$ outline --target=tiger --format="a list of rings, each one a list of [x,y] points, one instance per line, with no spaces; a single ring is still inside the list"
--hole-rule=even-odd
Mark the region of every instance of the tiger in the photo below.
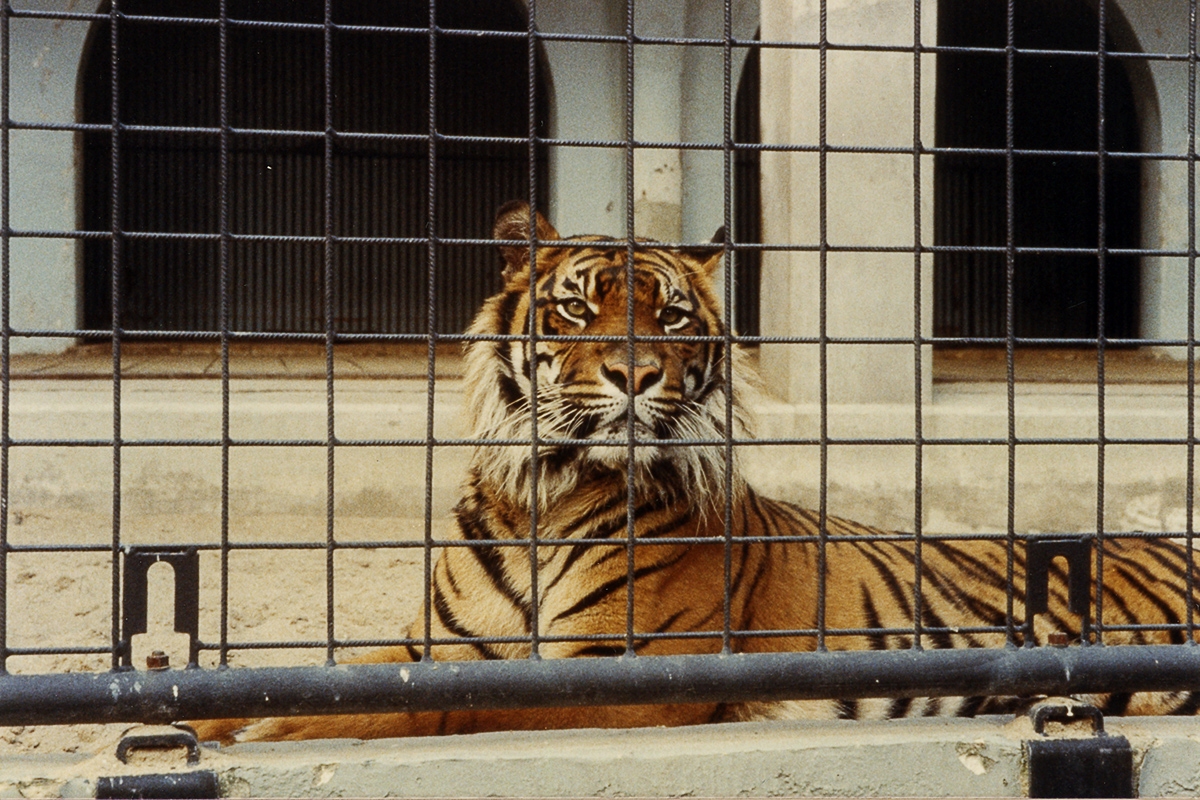
[[[1065,571],[1057,563],[1050,568],[1049,610],[1025,625],[1023,586],[1016,585],[1010,617],[1004,588],[1010,558],[1014,575],[1024,574],[1025,552],[1002,541],[925,538],[922,543],[920,609],[914,608],[917,537],[894,534],[760,495],[750,486],[736,448],[725,443],[751,438],[756,378],[728,330],[715,282],[726,247],[720,244],[675,246],[586,235],[566,238],[523,201],[503,205],[492,228],[503,258],[503,289],[484,303],[465,336],[465,414],[475,446],[453,521],[454,537],[471,545],[441,549],[425,598],[433,641],[429,655],[439,661],[529,658],[535,619],[542,658],[613,657],[627,653],[627,592],[633,572],[632,650],[638,655],[722,653],[725,621],[739,634],[728,639],[733,653],[805,652],[817,649],[819,570],[824,569],[826,648],[833,651],[912,648],[914,615],[919,610],[927,632],[923,646],[965,648],[1047,643],[1048,637],[1081,637],[1080,618],[1068,612]],[[934,697],[632,705],[584,708],[480,709],[193,722],[201,739],[226,741],[395,737],[491,731],[656,726],[764,719],[852,719],[1012,713],[1031,701],[1015,697]],[[1107,631],[1108,644],[1184,643],[1187,571],[1199,587],[1200,577],[1182,547],[1163,540],[1104,539],[1104,624],[1164,626],[1162,630]],[[1109,714],[1196,714],[1200,692],[1110,693],[1085,698]],[[370,663],[420,661],[425,647],[407,644],[375,650],[355,660]],[[427,622],[424,608],[407,629],[407,640],[421,643]],[[480,543],[531,539],[539,541],[533,565],[529,546],[487,546]]]

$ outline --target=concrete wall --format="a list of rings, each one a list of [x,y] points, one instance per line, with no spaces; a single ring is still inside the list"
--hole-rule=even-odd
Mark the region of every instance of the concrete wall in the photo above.
[[[924,445],[918,476],[915,445],[885,443],[913,436],[914,408],[904,404],[838,404],[826,412],[827,432],[832,439],[865,439],[876,444],[830,446],[824,476],[815,444],[771,444],[745,449],[748,478],[769,495],[816,507],[824,491],[830,513],[889,529],[958,532],[1006,530],[1009,503],[1008,404],[1002,385],[939,386],[922,418],[924,436],[934,440],[978,440],[992,444]],[[1098,526],[1097,492],[1103,486],[1105,530],[1182,531],[1187,521],[1187,448],[1182,445],[1108,445],[1102,475],[1097,445],[1022,445],[1017,448],[1013,480],[1014,525],[1017,531],[1092,531]],[[219,447],[130,446],[122,450],[123,533],[129,540],[152,541],[168,529],[172,540],[210,539],[219,528],[221,483]],[[18,447],[11,455],[10,512],[55,519],[83,513],[102,542],[111,520],[114,458],[111,447]],[[326,509],[326,448],[320,445],[301,448],[235,446],[230,457],[230,512],[237,520],[284,515],[318,539],[324,530]],[[349,446],[337,448],[334,510],[339,520],[422,518],[425,510],[425,446]],[[99,380],[19,380],[11,397],[11,435],[17,440],[109,441],[114,427],[111,382]],[[216,380],[126,379],[122,399],[122,433],[127,441],[180,440],[220,441],[221,389]],[[238,379],[231,391],[231,434],[236,440],[323,440],[327,422],[326,387],[320,380]],[[424,439],[427,404],[424,380],[357,379],[336,382],[336,431],[341,440]],[[1022,438],[1096,437],[1099,400],[1088,385],[1020,386],[1015,398],[1016,432]],[[1180,386],[1112,386],[1106,401],[1106,433],[1114,439],[1181,439],[1186,433],[1186,397]],[[757,404],[760,438],[818,440],[820,407],[767,398]],[[456,502],[468,459],[466,447],[436,446],[431,513],[442,521]],[[439,440],[464,436],[459,381],[439,378],[434,431]]]
[[[1189,152],[1188,131],[1187,69],[1179,69],[1179,62],[1155,61],[1129,63],[1138,106],[1144,151],[1183,156]],[[1150,161],[1143,164],[1143,247],[1186,252],[1188,245],[1188,180],[1186,163],[1178,161]],[[1142,270],[1142,335],[1149,338],[1178,339],[1187,337],[1187,258],[1168,256],[1144,258]],[[1189,51],[1187,21],[1180,17],[1178,23],[1166,22],[1177,17],[1182,9],[1170,0],[1118,0],[1119,13],[1114,26],[1118,47],[1149,53],[1185,54]],[[1187,356],[1177,348],[1169,353],[1175,358]]]
[[[915,162],[911,155],[829,153],[826,158],[823,232],[820,169],[817,153],[766,153],[763,160],[764,240],[769,243],[805,245],[909,247],[932,243],[932,159]],[[909,53],[830,51],[827,56],[826,120],[825,141],[829,146],[908,148],[933,145],[935,73],[932,55],[917,62]],[[826,335],[837,337],[910,337],[929,334],[932,306],[931,261],[903,253],[832,253],[827,255]],[[812,147],[819,144],[820,58],[815,49],[763,51],[763,142]],[[828,351],[828,395],[831,402],[911,402],[928,391],[928,359],[918,368],[913,348],[835,346]],[[1188,153],[1186,75],[1174,61],[1122,61],[1132,75],[1143,150],[1178,155]],[[834,44],[914,45],[936,43],[936,4],[921,4],[920,30],[915,30],[912,0],[838,0],[827,4],[827,37]],[[815,338],[819,333],[819,257],[816,252],[766,253],[764,279],[772,287],[763,306],[764,334]],[[1187,170],[1181,162],[1150,161],[1143,164],[1143,247],[1177,251],[1188,248]],[[1142,336],[1176,340],[1186,336],[1187,259],[1154,255],[1143,262]],[[1162,0],[1114,3],[1109,24],[1119,47],[1129,52],[1187,53],[1187,30],[1177,6]],[[764,372],[772,392],[795,403],[816,399],[820,390],[816,346],[769,345],[762,347]],[[773,41],[818,42],[820,3],[768,0],[763,5],[763,39]],[[913,106],[917,79],[920,83],[918,106]],[[1169,353],[1177,358],[1186,354],[1177,347]],[[767,91],[787,102],[771,102]]]
[[[217,770],[225,797],[454,797],[787,796],[1028,797],[1028,779],[1022,742],[1035,737],[1028,719],[981,718],[974,720],[911,720],[884,723],[844,722],[745,723],[678,729],[497,734],[370,742],[330,742],[240,745],[203,754],[199,768]],[[185,771],[180,753],[164,753],[127,766],[116,761],[111,747],[54,758],[38,756],[5,759],[0,766],[0,797],[94,797],[99,776]],[[1194,719],[1130,719],[1109,720],[1107,732],[1126,736],[1133,748],[1136,796],[1189,797],[1200,791],[1198,726]]]
[[[770,448],[756,479],[778,495],[813,503],[825,490],[837,513],[892,527],[997,527],[1007,505],[1008,459],[1002,447],[939,447],[923,450],[923,514],[914,518],[917,477],[912,446],[833,449],[824,491],[813,447]],[[920,399],[927,436],[1006,436],[1007,407],[1002,386],[930,386],[930,354],[913,346],[832,346],[828,348],[828,434],[912,438]],[[1177,521],[1186,496],[1186,453],[1180,447],[1109,448],[1106,474],[1100,477],[1096,446],[1021,448],[1017,469],[1018,530],[1094,528],[1094,492],[1103,480],[1110,526],[1139,526],[1143,518]],[[902,149],[933,141],[934,57],[905,53],[829,51],[826,142]],[[932,162],[902,153],[831,153],[826,160],[826,236],[832,245],[910,246],[932,241]],[[638,45],[634,55],[634,134],[640,139],[718,144],[724,136],[724,53],[721,47]],[[910,336],[930,330],[930,260],[902,253],[829,253],[826,333],[832,336]],[[724,157],[720,151],[649,147],[634,154],[634,218],[641,231],[666,239],[706,240],[724,218]],[[544,44],[552,78],[552,134],[561,139],[621,141],[625,135],[626,43],[549,41]],[[12,21],[12,115],[19,120],[58,123],[74,120],[77,69],[90,22],[21,19]],[[627,189],[625,148],[566,147],[552,149],[550,213],[561,231],[625,234]],[[73,133],[13,131],[12,136],[12,224],[19,229],[69,230],[75,226],[76,165]],[[13,324],[38,328],[71,328],[79,298],[74,242],[50,239],[13,239]],[[767,142],[815,147],[819,142],[819,54],[809,50],[763,50],[763,134]],[[809,245],[820,241],[818,156],[809,152],[763,154],[765,241]],[[23,453],[15,462],[14,499],[32,505],[83,502],[94,510],[110,506],[104,452],[53,448]],[[761,433],[776,437],[819,436],[819,364],[815,345],[764,345],[760,362],[770,396]],[[935,42],[936,5],[923,2],[917,31],[911,0],[829,0],[827,25],[830,42],[907,45]],[[764,332],[792,336],[818,335],[818,255],[806,252],[768,254],[764,271]],[[1146,148],[1186,153],[1186,64],[1165,61],[1131,62]],[[750,38],[761,21],[763,40],[814,43],[820,38],[818,0],[736,0],[730,22],[735,37]],[[1108,403],[1109,435],[1127,419],[1131,436],[1145,435],[1144,418],[1164,438],[1186,435],[1186,396],[1179,385],[1144,391],[1135,385],[1112,391]],[[1176,248],[1186,245],[1186,168],[1179,162],[1149,163],[1146,167],[1146,244]],[[1170,0],[1121,3],[1110,21],[1119,47],[1181,53],[1187,38]],[[665,4],[639,4],[634,30],[650,37],[718,37],[725,31],[724,5],[716,0],[672,0]],[[1144,271],[1147,333],[1180,337],[1186,302],[1186,258],[1149,258]],[[1016,412],[1055,422],[1042,430],[1096,435],[1096,389],[1059,386],[1018,396]],[[111,393],[104,380],[45,389],[37,430],[53,430],[55,414],[86,405],[58,435],[86,423],[98,438],[111,434]],[[624,3],[541,0],[538,25],[547,33],[625,34]],[[238,476],[264,514],[300,504],[319,515],[323,508],[323,471],[316,465],[311,481],[278,483],[270,468]],[[396,470],[362,471],[358,488],[347,478],[347,491],[373,493],[402,514],[412,513],[424,473],[418,456],[393,452]],[[216,387],[197,382],[177,385],[142,383],[130,391],[177,431],[199,431],[188,416]],[[212,489],[212,463],[188,463],[181,453],[131,455],[128,468],[177,475]],[[360,424],[391,419],[387,385],[366,390]],[[292,386],[277,395],[310,398],[315,437],[323,430],[322,389]],[[97,1],[21,0],[18,9],[94,11]],[[438,483],[451,488],[436,513],[451,506],[462,458],[439,460]],[[70,338],[16,340],[15,350],[65,348]],[[734,50],[730,88],[737,85],[744,53]],[[454,400],[439,400],[439,420],[455,418]],[[264,430],[271,428],[270,403],[255,413]],[[1067,514],[1054,496],[1059,490],[1076,499]],[[414,476],[415,484],[389,485],[390,475]],[[147,492],[134,473],[125,489]],[[14,436],[32,435],[15,423]]]

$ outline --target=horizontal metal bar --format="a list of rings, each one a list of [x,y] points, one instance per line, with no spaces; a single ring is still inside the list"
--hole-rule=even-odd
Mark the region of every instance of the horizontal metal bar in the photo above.
[[[734,242],[718,246],[711,243],[679,242],[634,243],[635,249],[648,247],[673,248],[705,246],[715,249],[727,248],[734,252],[874,253],[919,254],[958,253],[981,253],[1030,255],[1119,256],[1147,256],[1181,258],[1200,256],[1198,251],[1145,248],[1020,246],[990,245],[899,245],[769,244],[746,242]],[[226,239],[231,242],[290,244],[378,245],[462,247],[480,248],[511,244],[506,241],[466,238],[324,236],[312,235],[252,234],[187,233],[159,231],[123,231],[119,234],[122,239],[141,241],[175,241],[218,242]],[[113,232],[72,230],[9,230],[8,235],[13,238],[104,240],[113,238]],[[629,243],[619,238],[604,243],[611,247],[628,247]],[[515,244],[528,244],[523,240]]]
[[[725,342],[748,345],[771,344],[823,345],[878,345],[911,347],[915,345],[1003,345],[1011,342],[1018,347],[1094,347],[1101,341],[1095,337],[986,337],[936,336],[902,337],[764,336],[737,335],[681,336],[661,335],[635,335],[551,335],[537,336],[541,342],[599,343],[612,342]],[[278,341],[324,343],[331,338],[333,344],[372,343],[427,343],[431,338],[440,343],[529,341],[530,336],[523,334],[416,333],[298,332],[267,332],[240,330],[221,331],[217,330],[120,330],[121,341],[169,338],[216,342],[226,336],[230,341]],[[12,329],[9,338],[87,338],[109,340],[114,336],[112,329],[72,329],[50,330]],[[1122,347],[1152,346],[1169,347],[1185,347],[1196,344],[1194,339],[1104,337],[1106,345]]]
[[[303,130],[279,128],[231,128],[227,131],[232,136],[254,138],[324,140],[328,137],[349,142],[400,142],[427,143],[431,140],[444,143],[530,145],[577,148],[690,150],[723,152],[726,148],[742,152],[783,152],[861,155],[965,155],[969,156],[1071,158],[1180,162],[1191,161],[1189,154],[1144,151],[1028,149],[922,145],[918,147],[744,142],[622,140],[616,139],[569,139],[565,138],[447,134],[414,134],[367,132],[348,130]],[[9,120],[8,127],[13,130],[60,132],[111,132],[115,126],[107,123],[86,123]],[[223,129],[211,127],[119,124],[120,132],[189,136],[200,135],[219,136]],[[455,157],[443,155],[440,161],[453,161]]]
[[[162,546],[217,552],[226,549],[233,551],[375,550],[390,549],[457,548],[486,548],[627,547],[629,540],[530,539],[526,538],[472,540],[432,538],[401,540],[256,542],[200,543],[194,542],[166,543]],[[899,532],[864,535],[804,535],[740,536],[735,540],[740,544],[770,544],[774,545],[855,542],[914,541],[915,533]],[[9,543],[6,548],[9,553],[112,552],[111,544],[19,544]],[[920,539],[925,542],[1006,541],[1011,538],[1005,532],[955,533],[923,533]],[[1103,539],[1107,540],[1185,540],[1189,535],[1182,531],[1105,531]],[[724,541],[719,537],[655,537],[650,546],[708,544]],[[1017,539],[1030,541],[1059,538],[1065,535],[1092,540],[1099,538],[1095,532],[1020,534]],[[1172,630],[1177,628],[1170,624],[1154,624],[1146,627],[1155,630]],[[643,543],[635,539],[635,547]],[[1110,630],[1120,626],[1105,626]],[[965,632],[968,628],[956,628]]]
[[[1100,442],[1095,437],[1061,438],[924,438],[909,437],[864,439],[811,437],[807,438],[703,440],[634,440],[634,447],[681,447],[744,446],[763,447],[878,446],[887,447],[920,445],[933,447],[944,446],[1002,447],[1007,446],[1096,446],[1101,443],[1107,446],[1195,446],[1198,441],[1184,437],[1133,438],[1107,437]],[[349,440],[337,438],[297,440],[160,440],[120,439],[119,445],[124,448],[215,448],[227,445],[233,448],[326,448],[332,443],[338,447],[371,448],[408,448],[499,447],[532,446],[531,439],[457,439]],[[114,447],[118,442],[111,439],[84,439],[28,440],[12,439],[3,444],[13,448],[47,448],[82,447],[102,449]],[[538,438],[540,446],[594,446],[597,440]],[[605,441],[609,446],[628,447],[629,440],[615,439]]]
[[[1106,646],[866,652],[786,653],[351,665],[319,667],[166,670],[0,677],[0,725],[68,724],[321,714],[654,703],[701,703],[871,697],[1064,695],[1111,691],[1200,690],[1200,646]]]
[[[824,41],[802,41],[723,38],[634,36],[619,34],[590,34],[531,31],[505,31],[432,27],[388,26],[309,22],[288,22],[242,19],[228,19],[229,27],[246,28],[303,30],[323,32],[327,29],[339,32],[420,35],[428,36],[432,31],[440,36],[476,38],[480,36],[545,41],[724,48],[806,50],[895,53],[969,53],[1005,55],[1009,48],[978,46],[941,46],[932,44],[894,45]],[[50,11],[13,8],[5,12],[13,19],[46,19],[87,22],[109,22],[111,14],[64,11]],[[174,17],[118,13],[118,20],[129,23],[150,23],[185,26],[216,27],[221,21],[214,17]],[[1189,61],[1189,53],[1121,51],[1104,50],[1103,56],[1110,60],[1134,60]],[[1024,56],[1064,56],[1094,59],[1102,54],[1097,50],[1077,50],[1013,47],[1012,53]]]
[[[909,156],[968,155],[973,156],[1067,158],[1176,162],[1189,162],[1189,154],[1143,151],[1071,150],[945,146],[885,146],[743,142],[622,140],[618,139],[579,139],[514,136],[490,136],[455,134],[384,133],[347,130],[303,130],[284,128],[250,128],[230,127],[227,132],[233,137],[323,141],[329,137],[341,142],[397,142],[428,143],[431,139],[439,143],[484,144],[581,148],[624,149],[628,148],[724,152],[727,148],[737,152],[823,153],[845,155],[892,155]],[[10,120],[7,126],[13,130],[60,132],[112,132],[115,126],[108,123],[89,123]],[[222,128],[160,125],[139,125],[123,123],[118,126],[121,132],[187,136],[204,135],[216,137],[222,133]],[[453,162],[453,156],[441,155],[439,161]]]
[[[434,637],[428,640],[417,638],[386,639],[280,640],[259,640],[217,643],[200,642],[195,646],[198,652],[278,650],[325,650],[329,647],[340,648],[421,647],[425,645],[468,645],[529,644],[530,636],[506,636]],[[813,639],[823,633],[828,642],[843,637],[884,636],[917,636],[914,627],[888,628],[829,628],[823,631],[816,629],[732,630],[727,633],[732,640],[806,637]],[[721,641],[727,634],[724,630],[656,633],[637,632],[638,641],[693,640]],[[94,655],[111,653],[111,647],[71,648],[25,648],[13,647],[8,652],[9,657],[82,654]],[[539,637],[540,644],[559,643],[601,642],[624,643],[627,638],[625,633],[570,635],[544,635]],[[1005,634],[1010,629],[1003,625],[958,627],[921,627],[921,636],[925,638],[950,634]],[[1188,626],[1182,623],[1149,625],[1104,625],[1106,632],[1187,632]],[[444,543],[432,543],[436,547]]]

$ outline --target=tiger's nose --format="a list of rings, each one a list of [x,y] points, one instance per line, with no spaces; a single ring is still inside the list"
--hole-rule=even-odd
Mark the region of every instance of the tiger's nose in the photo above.
[[[635,364],[632,371],[632,385],[630,381],[630,372],[629,365],[621,361],[615,361],[601,366],[603,376],[623,391],[638,395],[660,380],[663,372],[659,366],[651,364]]]

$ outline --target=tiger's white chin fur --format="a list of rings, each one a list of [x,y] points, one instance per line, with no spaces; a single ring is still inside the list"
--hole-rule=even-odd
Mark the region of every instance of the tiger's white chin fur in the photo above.
[[[570,412],[554,401],[555,387],[540,387],[538,407],[536,497],[540,512],[563,500],[588,480],[620,481],[626,491],[632,473],[634,498],[669,495],[685,498],[703,513],[722,510],[731,491],[735,503],[745,490],[736,448],[726,445],[726,392],[724,387],[712,392],[705,402],[672,419],[676,439],[706,444],[634,444],[631,455],[625,414],[591,435],[595,443],[587,445],[554,445],[555,439],[569,439]],[[472,343],[467,352],[466,418],[471,424],[471,437],[476,440],[471,472],[519,507],[531,507],[534,494],[533,448],[530,444],[492,445],[490,441],[531,441],[533,434],[528,404],[524,399],[516,408],[504,402],[498,387],[502,377],[497,362],[482,343]],[[753,373],[745,366],[742,351],[733,348],[733,379],[732,440],[752,438],[752,420],[746,403],[753,386]],[[650,427],[639,420],[634,427],[635,440],[657,439]]]
[[[629,475],[633,475],[633,493],[636,503],[654,496],[688,501],[698,513],[705,514],[722,509],[731,487],[735,503],[745,488],[735,456],[731,458],[732,471],[726,468],[725,457],[706,448],[672,448],[641,446],[634,448],[632,464],[628,445],[596,445],[579,451],[569,468],[557,468],[555,460],[563,451],[547,447],[539,459],[536,487],[537,504],[540,513],[565,500],[590,481],[601,482],[621,492],[629,492]],[[487,483],[519,507],[530,507],[535,486],[529,448],[516,446],[485,447],[476,452],[474,475],[487,476]]]

